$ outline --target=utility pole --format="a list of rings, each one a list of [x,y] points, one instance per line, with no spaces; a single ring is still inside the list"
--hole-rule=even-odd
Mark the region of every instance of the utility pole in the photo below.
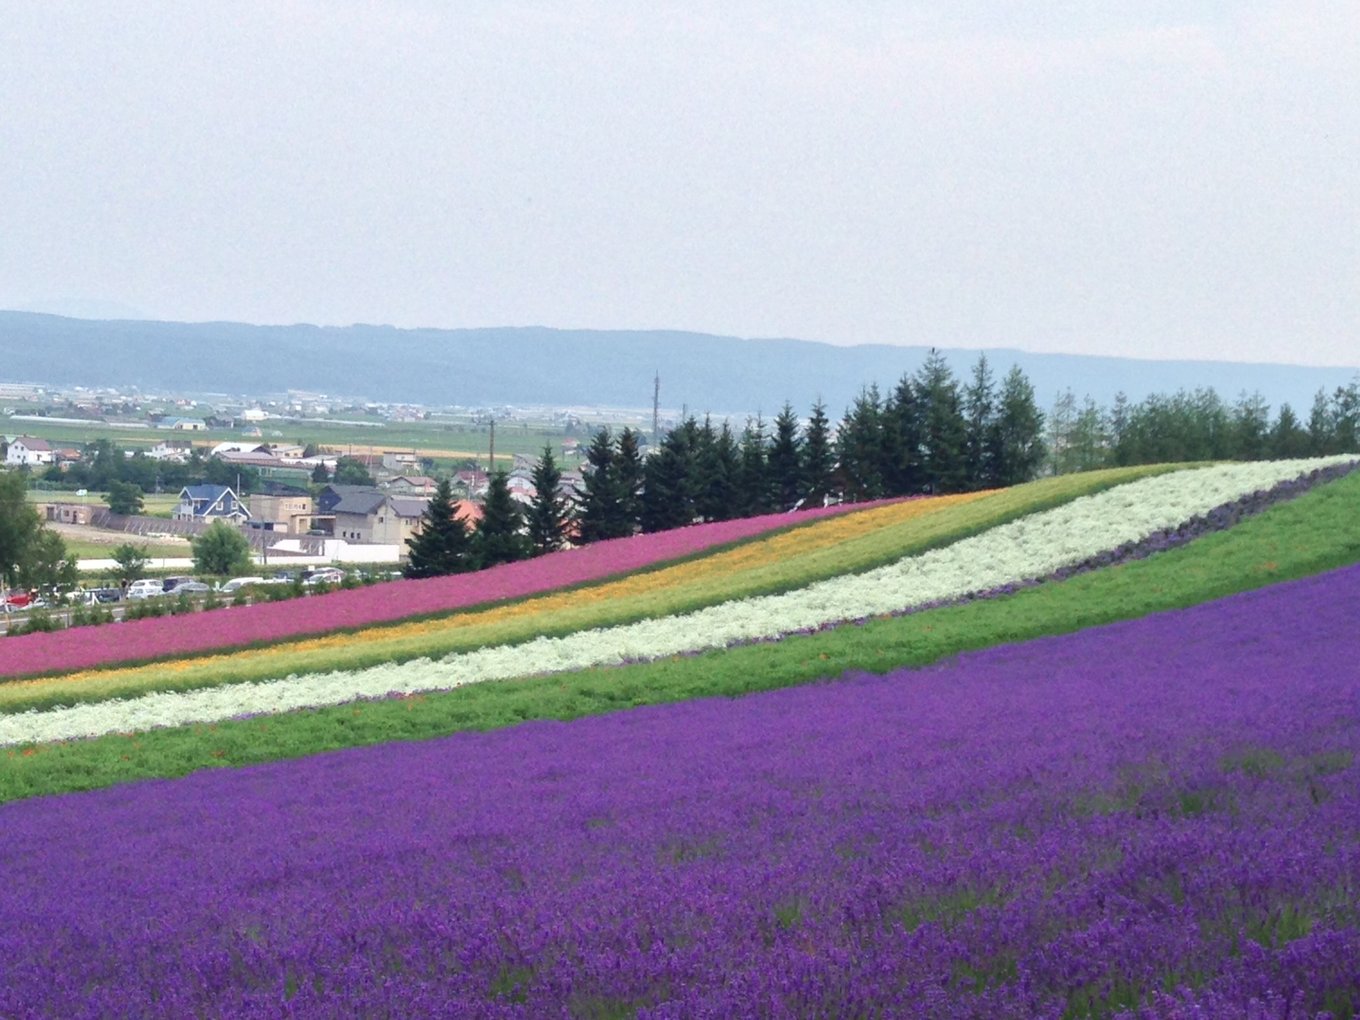
[[[494,473],[495,467],[494,463],[495,451],[495,420],[493,416],[490,421],[490,439],[489,462],[488,473]]]
[[[658,444],[660,440],[659,433],[659,396],[660,388],[659,369],[655,375],[654,384],[653,417],[653,445]]]

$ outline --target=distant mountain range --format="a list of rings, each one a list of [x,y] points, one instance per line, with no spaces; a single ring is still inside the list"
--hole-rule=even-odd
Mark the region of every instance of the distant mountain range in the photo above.
[[[660,373],[662,407],[720,414],[760,411],[769,419],[787,399],[802,414],[820,397],[837,418],[865,385],[876,382],[884,390],[921,365],[929,348],[879,345],[841,346],[791,339],[746,339],[673,331],[564,330],[539,327],[460,329],[410,329],[373,325],[333,327],[76,319],[37,313],[0,311],[0,381],[68,385],[138,387],[145,391],[261,395],[296,389],[379,401],[461,406],[519,405],[651,407],[654,377]],[[1150,393],[1211,386],[1229,403],[1241,393],[1259,391],[1274,408],[1286,401],[1304,418],[1316,392],[1348,384],[1356,376],[1356,367],[1313,367],[1197,361],[1164,361],[1033,353],[995,347],[985,351],[998,380],[1015,364],[1029,377],[1045,410],[1066,389],[1107,406],[1120,391],[1136,402]],[[958,378],[967,379],[979,350],[943,349]]]

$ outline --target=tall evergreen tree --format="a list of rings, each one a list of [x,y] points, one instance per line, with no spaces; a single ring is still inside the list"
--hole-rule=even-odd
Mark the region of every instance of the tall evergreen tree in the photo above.
[[[819,398],[813,407],[804,436],[801,453],[800,465],[803,482],[803,508],[822,507],[833,492],[835,471],[836,467],[829,422],[824,404]]]
[[[1309,455],[1310,445],[1310,437],[1298,419],[1290,404],[1286,403],[1280,405],[1276,420],[1271,429],[1268,439],[1269,455],[1274,458],[1285,459],[1303,458]]]
[[[882,462],[880,470],[886,495],[894,496],[914,494],[922,489],[921,466],[921,409],[910,374],[904,374],[885,403],[882,415]]]
[[[450,482],[446,479],[440,481],[433,496],[422,515],[420,532],[406,542],[410,555],[402,573],[408,578],[423,578],[462,572],[475,568],[470,538],[463,520],[456,516]]]
[[[1231,440],[1230,455],[1235,459],[1251,461],[1264,459],[1269,454],[1270,434],[1270,407],[1259,391],[1251,394],[1241,393],[1231,412]]]
[[[1003,487],[1028,481],[1035,477],[1044,459],[1044,420],[1035,400],[1033,386],[1018,366],[1013,366],[1003,380],[998,399],[998,429],[1000,440],[998,450],[997,483]]]
[[[696,513],[704,519],[711,521],[730,519],[738,514],[736,490],[737,474],[739,469],[737,444],[729,424],[725,421],[717,430],[707,418],[700,432],[700,445],[695,454],[696,480],[694,488]]]
[[[804,480],[802,470],[802,448],[799,420],[790,403],[785,403],[774,422],[774,432],[768,455],[767,465],[777,508],[782,511],[792,509],[804,495]]]
[[[994,460],[997,454],[997,434],[995,407],[995,387],[992,372],[985,353],[980,353],[974,365],[971,381],[963,392],[963,410],[966,422],[965,455],[965,468],[968,489],[976,490],[992,485],[997,474]]]
[[[1324,391],[1319,389],[1315,395],[1311,409],[1307,427],[1310,444],[1310,455],[1321,456],[1336,452],[1330,406]]]
[[[565,543],[567,528],[570,517],[570,505],[568,499],[560,493],[561,472],[556,463],[550,445],[545,445],[543,453],[533,470],[532,479],[535,495],[526,515],[529,541],[535,555],[541,555],[560,549]]]
[[[625,427],[619,434],[614,462],[614,470],[620,502],[619,516],[616,530],[622,535],[634,534],[640,524],[641,512],[641,495],[644,478],[644,469],[641,451],[641,434],[630,427]]]
[[[1333,443],[1338,453],[1349,453],[1360,452],[1360,377],[1345,387],[1338,387],[1334,392],[1331,403],[1331,420],[1333,435]]]
[[[623,492],[621,492],[616,464],[616,445],[608,428],[602,428],[595,433],[586,452],[586,464],[583,471],[583,491],[577,507],[579,541],[586,543],[628,535],[624,510]]]
[[[683,526],[693,522],[695,514],[693,497],[691,493],[692,475],[688,438],[683,429],[673,429],[663,440],[657,452],[649,456],[644,464],[644,480],[641,524],[644,532],[657,532]]]
[[[958,384],[946,360],[941,353],[932,348],[917,375],[916,390],[922,406],[922,457],[924,478],[929,491],[939,493],[964,491],[967,486],[966,424],[962,410]]]
[[[838,431],[835,445],[846,500],[853,502],[871,500],[882,496],[884,488],[881,470],[883,459],[883,436],[881,400],[877,386],[871,385],[861,391],[844,417]]]
[[[532,548],[528,537],[524,532],[524,520],[523,513],[509,491],[507,474],[502,468],[492,472],[483,504],[483,514],[473,534],[473,550],[479,569],[528,558]]]
[[[763,419],[758,416],[753,420],[748,420],[740,444],[736,482],[736,498],[739,515],[745,517],[767,514],[774,510],[774,495],[767,458],[767,440]]]

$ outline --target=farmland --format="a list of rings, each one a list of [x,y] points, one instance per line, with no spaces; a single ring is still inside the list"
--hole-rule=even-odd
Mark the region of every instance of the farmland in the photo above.
[[[42,634],[0,640],[0,810],[7,831],[0,907],[9,971],[0,1014],[105,1015],[554,1015],[1047,1016],[1351,1016],[1360,1005],[1360,920],[1353,909],[1360,877],[1354,605],[1360,598],[1360,472],[1337,460],[1105,471],[960,498],[923,499],[703,533],[710,525],[605,544],[465,577],[405,583],[217,613],[93,629],[84,642]],[[37,939],[16,936],[19,917],[51,918]]]

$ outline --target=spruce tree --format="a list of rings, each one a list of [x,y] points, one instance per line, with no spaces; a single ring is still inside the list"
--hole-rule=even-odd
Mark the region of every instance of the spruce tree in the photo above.
[[[829,423],[824,403],[819,399],[814,405],[808,423],[801,452],[800,467],[803,483],[803,508],[822,507],[833,492],[835,465]]]
[[[664,437],[657,452],[648,457],[644,466],[644,482],[642,498],[642,529],[647,532],[661,531],[690,524],[695,520],[696,451],[701,442],[701,429],[692,415]]]
[[[963,395],[963,409],[966,421],[965,455],[967,486],[970,490],[976,490],[993,485],[997,474],[994,459],[997,453],[995,410],[995,390],[992,373],[986,355],[982,352],[974,366],[972,378]]]
[[[483,515],[473,535],[473,546],[479,569],[527,558],[531,552],[530,540],[524,533],[523,513],[509,491],[507,474],[502,468],[491,473],[487,492],[483,504]]]
[[[965,491],[967,484],[966,445],[966,424],[962,410],[958,384],[942,354],[933,348],[916,376],[916,390],[922,405],[922,458],[924,482],[929,492],[944,493]]]
[[[1033,387],[1018,366],[1013,366],[1004,379],[998,398],[999,455],[997,469],[997,483],[1003,487],[1027,482],[1036,476],[1045,456],[1043,415],[1036,405]]]
[[[804,495],[804,483],[802,469],[802,448],[799,420],[790,404],[786,402],[774,422],[774,432],[768,455],[768,473],[773,490],[776,509],[783,511],[791,510]]]
[[[614,463],[614,470],[619,500],[618,515],[611,530],[621,536],[635,533],[640,523],[641,511],[641,494],[643,482],[643,460],[640,449],[641,439],[640,432],[626,426],[619,435]]]
[[[535,556],[559,550],[564,545],[570,513],[570,502],[560,493],[561,471],[557,466],[550,446],[545,446],[543,454],[534,468],[532,480],[536,493],[527,513],[528,536]]]
[[[580,542],[586,543],[618,537],[622,534],[623,510],[616,463],[616,446],[608,428],[602,428],[595,433],[586,452],[586,463],[583,473],[583,489],[576,512]]]
[[[447,479],[440,481],[435,493],[422,515],[420,532],[407,542],[409,558],[402,572],[406,578],[417,578],[439,576],[466,571],[474,567],[470,539],[464,522],[456,516],[450,483]]]
[[[700,432],[700,443],[695,455],[696,480],[694,485],[695,505],[697,515],[707,521],[726,520],[737,515],[736,477],[739,469],[737,443],[728,423],[724,422],[720,429],[715,429],[707,418]]]
[[[886,494],[892,496],[910,495],[921,491],[921,432],[920,407],[910,375],[904,374],[885,404],[882,415],[882,464],[880,469]]]
[[[758,416],[753,420],[748,420],[740,443],[736,481],[736,498],[740,516],[746,517],[766,514],[774,510],[774,499],[767,459],[767,443],[764,421]]]
[[[883,495],[883,481],[881,473],[883,458],[883,440],[881,402],[877,385],[872,385],[862,390],[846,414],[837,435],[836,448],[847,501],[855,502],[876,499]]]

